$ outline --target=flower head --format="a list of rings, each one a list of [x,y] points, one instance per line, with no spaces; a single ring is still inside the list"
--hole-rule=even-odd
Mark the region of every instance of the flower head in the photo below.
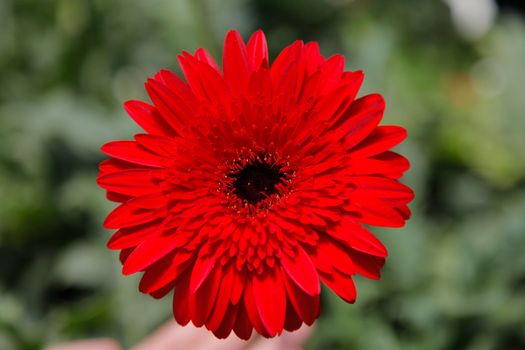
[[[101,150],[111,158],[101,163],[98,184],[107,191],[108,199],[121,204],[106,217],[105,228],[119,230],[109,239],[108,248],[119,250],[124,274],[144,272],[138,289],[159,299],[173,291],[173,314],[178,323],[185,325],[191,320],[196,326],[204,326],[218,337],[227,337],[233,330],[240,338],[249,339],[253,329],[268,338],[287,330],[296,330],[303,323],[312,324],[319,314],[320,281],[347,302],[355,302],[356,294],[353,278],[356,274],[377,280],[388,252],[364,225],[402,227],[410,215],[407,205],[413,198],[412,190],[397,181],[410,166],[404,157],[389,150],[406,138],[406,130],[397,126],[379,126],[385,105],[381,95],[373,94],[356,98],[364,76],[361,71],[344,72],[344,57],[335,55],[327,59],[320,54],[317,43],[297,41],[282,51],[270,66],[265,36],[261,31],[255,32],[246,45],[236,31],[230,31],[225,39],[222,71],[205,49],[198,49],[194,55],[184,52],[178,59],[187,82],[165,69],[147,81],[146,88],[153,104],[128,100],[124,109],[146,132],[135,136],[133,141],[113,141],[104,145]]]

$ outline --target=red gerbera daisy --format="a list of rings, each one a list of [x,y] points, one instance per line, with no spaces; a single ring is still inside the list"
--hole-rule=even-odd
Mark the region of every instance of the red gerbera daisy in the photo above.
[[[253,328],[264,337],[272,337],[286,330],[297,330],[303,322],[311,325],[319,314],[320,280],[348,303],[355,302],[356,292],[352,277],[357,274],[377,280],[388,251],[364,225],[402,227],[410,214],[407,204],[413,197],[412,191],[397,180],[410,165],[404,157],[389,150],[406,138],[406,130],[397,126],[378,126],[385,107],[382,97],[376,94],[355,98],[363,80],[362,71],[344,72],[344,57],[338,54],[326,59],[320,53],[317,43],[297,41],[282,51],[270,67],[264,32],[255,32],[246,45],[236,31],[230,31],[225,39],[222,71],[207,51],[199,48],[194,55],[184,52],[178,59],[187,82],[170,71],[162,70],[145,84],[153,104],[128,100],[124,109],[147,133],[135,135],[134,141],[116,141],[105,144],[101,150],[112,158],[101,163],[98,184],[107,190],[107,198],[120,204],[105,220],[105,228],[118,230],[108,242],[109,249],[119,249],[124,275],[144,272],[138,289],[159,299],[173,290],[173,314],[178,323],[185,325],[191,320],[198,327],[204,325],[218,337],[225,338],[233,330],[240,338],[249,339]]]

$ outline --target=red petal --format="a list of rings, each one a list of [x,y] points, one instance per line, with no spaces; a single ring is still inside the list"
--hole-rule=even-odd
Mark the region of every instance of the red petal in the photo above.
[[[111,173],[127,170],[142,170],[147,169],[151,170],[150,167],[140,165],[131,163],[114,158],[110,158],[103,161],[99,164],[99,168],[100,172],[98,178]]]
[[[339,127],[335,130],[341,136],[345,136],[346,138],[345,148],[350,149],[361,142],[363,140],[374,130],[381,119],[385,108],[385,102],[381,95],[377,94],[370,94],[354,101],[342,117],[342,120]]]
[[[171,94],[175,95],[175,99],[181,112],[186,111],[193,111],[192,105],[193,107],[198,102],[188,85],[176,74],[168,70],[162,69],[155,75],[154,79],[162,86],[166,87]],[[166,97],[173,96],[166,93]]]
[[[342,245],[328,236],[321,236],[317,242],[316,253],[318,258],[327,260],[332,262],[332,265],[338,270],[348,275],[352,275],[355,274],[354,263],[353,265],[352,260],[350,257],[350,249],[346,248]]]
[[[247,278],[244,294],[244,304],[250,321],[258,333],[266,337],[269,337],[269,335],[261,320],[255,301],[253,291],[252,282]]]
[[[359,252],[360,251],[351,251],[350,254],[352,258],[353,263],[357,273],[371,279],[379,279],[381,269],[385,262],[385,258],[375,256]]]
[[[215,263],[215,258],[212,256],[199,256],[196,261],[193,270],[191,274],[190,291],[193,295],[209,275]]]
[[[403,170],[403,169],[379,160],[372,158],[357,158],[355,159],[351,159],[347,170],[349,175],[380,175],[389,176],[393,173],[398,173]]]
[[[238,307],[238,311],[234,329],[235,334],[240,338],[244,340],[248,340],[252,333],[253,327],[248,316],[244,303],[240,303]]]
[[[281,276],[278,272],[278,270],[274,268],[275,269],[268,269],[262,273],[256,274],[253,278],[253,288],[254,300],[256,304],[259,315],[263,324],[271,337],[281,333],[283,329],[286,313],[286,295]]]
[[[200,97],[202,100],[206,100],[212,103],[216,103],[228,99],[228,89],[225,83],[219,73],[207,64],[199,62],[189,54],[185,53],[184,55],[178,57],[179,63],[189,84],[196,96]]]
[[[127,112],[134,121],[147,132],[153,134],[171,136],[177,136],[177,134],[162,117],[155,107],[141,101],[133,100],[125,101],[124,107]]]
[[[362,83],[364,77],[363,72],[359,71],[352,74],[334,90],[330,92],[330,94],[320,100],[319,104],[316,108],[320,120],[328,121],[330,126],[336,129],[339,125],[338,123],[342,120],[341,116],[346,112],[348,108],[354,100]]]
[[[303,46],[303,41],[295,41],[293,44],[285,48],[277,57],[273,63],[271,67],[271,75],[274,88],[275,87],[279,87],[282,83],[283,78],[287,75],[285,74],[291,65],[296,63],[299,56],[302,50]]]
[[[247,53],[245,43],[237,31],[232,30],[227,33],[224,45],[223,60],[224,78],[232,90],[237,93],[244,90],[249,79],[252,69]]]
[[[354,303],[356,298],[356,290],[352,278],[334,270],[333,274],[320,274],[321,280],[333,291],[340,297],[344,300],[349,303]]]
[[[122,265],[123,264],[127,261],[127,260],[130,254],[134,251],[135,247],[131,248],[127,248],[122,250],[121,251],[119,254],[119,259]]]
[[[307,294],[295,284],[285,272],[282,272],[284,283],[288,297],[288,299],[291,305],[287,305],[289,309],[293,307],[298,316],[308,325],[311,325],[319,315],[320,309],[320,295],[311,296]]]
[[[410,165],[409,161],[403,156],[397,153],[390,151],[388,151],[372,157],[369,159],[375,159],[387,163],[389,167],[391,167],[393,171],[404,173],[403,172],[409,169]]]
[[[314,265],[302,247],[298,246],[295,257],[291,258],[285,254],[281,254],[281,258],[280,258],[283,268],[294,282],[309,295],[316,295],[320,293],[320,284],[318,275]]]
[[[394,209],[400,213],[405,220],[408,220],[411,216],[411,212],[408,206],[404,205],[403,206],[395,207]]]
[[[315,266],[318,271],[321,271],[327,273],[331,273],[333,269],[333,266],[332,261],[330,257],[326,257],[322,258],[319,254],[311,254],[310,257]]]
[[[184,135],[188,116],[194,115],[194,111],[188,104],[189,100],[183,100],[164,85],[153,79],[149,79],[145,85],[147,91],[153,103],[164,118],[179,135]]]
[[[349,254],[348,249],[344,249],[341,245],[329,237],[327,236],[320,236],[313,253],[311,255],[313,261],[317,263],[319,261],[326,265],[330,264],[342,272],[348,275],[354,274],[355,272],[352,261]],[[318,270],[322,272],[323,268]]]
[[[161,168],[163,167],[164,159],[152,153],[141,147],[134,141],[113,141],[108,143],[107,143],[100,148],[102,152],[112,157],[129,162],[152,167]]]
[[[304,66],[300,66],[294,62],[294,64],[289,64],[288,69],[284,71],[282,76],[275,78],[280,80],[278,84],[272,79],[273,87],[272,85],[273,97],[273,110],[276,115],[287,112],[285,108],[289,106],[291,100],[297,99],[300,95],[304,73]],[[276,140],[282,139],[276,135],[272,137]],[[278,141],[275,143],[280,144],[280,142]]]
[[[354,176],[351,181],[356,187],[355,193],[364,196],[371,196],[385,201],[392,205],[401,205],[410,202],[414,197],[413,191],[407,186],[395,180],[389,178],[374,176]]]
[[[263,67],[251,75],[247,91],[247,95],[251,97],[248,98],[255,100],[257,99],[259,100],[263,98],[267,101],[271,98],[272,92],[272,85],[269,68]],[[263,116],[267,121],[272,118],[270,115],[265,115]],[[269,139],[270,135],[266,134],[264,139]],[[262,119],[258,122],[264,122],[264,119]],[[268,130],[268,126],[265,126],[266,130]],[[261,134],[264,130],[260,130]]]
[[[234,280],[233,285],[231,291],[231,299],[230,299],[232,304],[237,304],[241,298],[244,288],[246,277],[246,272],[247,271],[244,270],[240,271],[234,271]]]
[[[404,128],[397,126],[378,126],[365,140],[351,150],[351,155],[354,157],[369,157],[386,151],[402,142],[406,138],[407,134],[406,130]]]
[[[303,323],[302,319],[300,318],[294,310],[289,303],[288,303],[286,311],[286,319],[284,327],[287,331],[294,331],[300,328]]]
[[[107,191],[106,196],[106,198],[110,201],[121,203],[122,203],[126,202],[132,198],[132,197],[109,191]]]
[[[322,94],[334,88],[334,85],[339,82],[343,73],[344,65],[344,56],[340,55],[333,55],[322,64],[320,70],[320,76],[318,82],[318,94]]]
[[[217,330],[213,331],[213,333],[217,338],[222,339],[227,338],[230,334],[235,324],[239,307],[236,305],[230,305],[220,326]]]
[[[122,273],[126,275],[132,274],[143,270],[168,254],[176,248],[180,246],[180,241],[175,238],[173,233],[169,234],[165,233],[159,237],[155,237],[141,243],[133,252],[129,257],[123,267]]]
[[[253,34],[248,42],[247,46],[247,50],[248,56],[251,62],[253,67],[257,70],[263,64],[268,65],[268,53],[267,42],[264,34],[262,30],[258,30]]]
[[[190,317],[189,296],[189,285],[190,275],[188,271],[183,277],[181,281],[176,285],[174,294],[173,295],[173,314],[175,319],[179,324],[183,326],[187,324],[190,320],[191,316]]]
[[[358,214],[357,220],[365,224],[376,226],[393,227],[400,227],[404,226],[405,222],[404,218],[394,209],[383,201],[375,199],[364,194],[359,194],[354,191],[352,195],[352,204],[347,207],[348,210],[357,212]]]
[[[237,272],[233,264],[229,264],[229,265],[225,267],[222,277],[219,290],[217,294],[216,302],[214,306],[213,311],[209,319],[206,323],[206,328],[213,331],[219,328],[224,318],[226,312],[230,304],[230,296],[234,281],[235,281],[235,275]]]
[[[116,229],[135,226],[150,222],[159,218],[159,215],[154,210],[148,209],[137,208],[124,203],[115,208],[107,217],[104,222],[104,227],[110,229]]]
[[[146,271],[140,281],[139,290],[143,293],[152,293],[164,287],[180,277],[186,270],[192,262],[193,253],[182,249],[173,254],[173,253],[158,261],[148,269]]]
[[[340,117],[348,108],[352,102],[355,95],[357,91],[348,86],[342,86],[337,89],[324,98],[320,100],[318,105],[316,108],[317,115],[316,118],[323,121],[327,121],[329,126],[330,125],[341,118]]]
[[[133,137],[138,143],[141,147],[166,158],[175,158],[180,147],[176,139],[159,135],[141,134],[137,134]]]
[[[346,246],[364,253],[382,257],[386,257],[388,253],[384,245],[368,230],[358,223],[347,219],[345,219],[337,227],[326,232],[330,235],[346,245]]]
[[[128,200],[126,204],[136,208],[151,209],[155,209],[159,210],[166,207],[168,203],[167,197],[162,193],[156,193],[154,194],[145,195],[133,198]]]
[[[306,67],[308,75],[312,75],[316,71],[318,70],[320,65],[324,63],[324,59],[320,52],[319,46],[317,42],[307,42],[304,47],[304,52],[305,60],[308,66]]]
[[[221,280],[221,272],[222,268],[219,266],[215,266],[202,284],[201,288],[198,288],[195,293],[190,294],[189,302],[190,304],[190,309],[193,324],[197,327],[201,327],[207,321],[216,300],[217,294]]]
[[[116,232],[109,240],[107,244],[108,248],[113,249],[121,249],[133,247],[137,246],[145,240],[152,237],[157,233],[160,234],[159,227],[162,221],[158,220],[157,221],[151,222],[145,224],[127,228],[123,228]]]
[[[154,171],[146,169],[147,170],[129,170],[111,173],[97,178],[97,182],[99,186],[109,191],[130,196],[141,196],[160,192],[160,188],[154,180]]]
[[[154,298],[157,299],[160,299],[164,297],[175,288],[175,282],[173,282],[149,294]]]
[[[214,59],[208,51],[202,48],[198,48],[195,53],[195,57],[198,61],[203,62],[207,64],[219,73],[220,73],[220,69]]]

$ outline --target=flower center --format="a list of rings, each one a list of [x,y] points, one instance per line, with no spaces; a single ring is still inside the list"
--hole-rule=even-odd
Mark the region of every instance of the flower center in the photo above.
[[[278,192],[277,185],[284,183],[285,178],[284,174],[280,171],[281,166],[274,164],[269,164],[263,160],[256,158],[254,162],[250,164],[246,164],[244,168],[238,172],[231,175],[230,176],[233,180],[232,184],[233,192],[236,195],[242,200],[246,200],[249,204],[256,204],[265,199]]]
[[[292,187],[292,181],[295,176],[295,172],[290,167],[287,161],[277,154],[271,154],[264,151],[258,151],[244,150],[236,159],[221,166],[224,176],[220,182],[217,191],[224,194],[225,204],[240,215],[248,217],[264,213],[268,209],[291,191]]]

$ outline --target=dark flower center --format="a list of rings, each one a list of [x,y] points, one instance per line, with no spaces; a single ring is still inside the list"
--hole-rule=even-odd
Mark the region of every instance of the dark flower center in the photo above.
[[[241,200],[245,200],[251,204],[256,204],[261,201],[278,192],[278,188],[276,186],[284,183],[286,176],[281,171],[281,166],[274,164],[269,164],[265,161],[257,157],[252,163],[248,163],[239,171],[229,176],[233,179],[232,184],[233,191]]]

